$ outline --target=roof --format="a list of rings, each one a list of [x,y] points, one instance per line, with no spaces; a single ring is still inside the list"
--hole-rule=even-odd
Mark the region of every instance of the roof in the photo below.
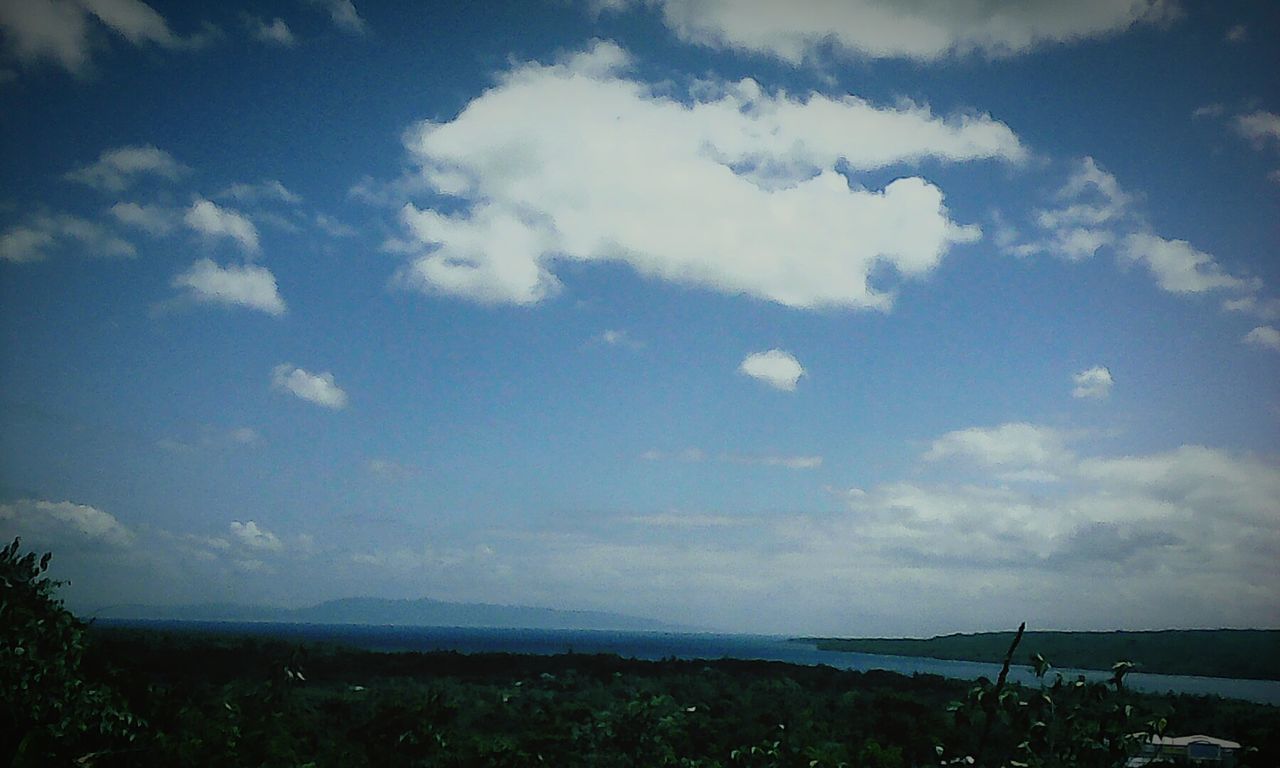
[[[1240,749],[1241,745],[1233,741],[1200,734],[1186,736],[1174,737],[1164,737],[1153,735],[1148,742],[1155,745],[1174,747],[1183,747],[1193,744],[1212,744],[1224,749]]]

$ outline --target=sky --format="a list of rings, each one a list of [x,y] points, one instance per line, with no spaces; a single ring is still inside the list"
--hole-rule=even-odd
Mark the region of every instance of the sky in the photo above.
[[[981,2],[618,0],[471,3],[292,0],[215,4],[130,0],[0,0],[0,535],[49,551],[69,607],[224,602],[293,606],[358,595],[606,610],[716,630],[870,636],[990,630],[1280,626],[1280,9],[1271,2],[1148,0]]]

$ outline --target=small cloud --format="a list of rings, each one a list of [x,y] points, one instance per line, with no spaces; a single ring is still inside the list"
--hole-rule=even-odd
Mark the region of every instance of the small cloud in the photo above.
[[[124,146],[104,151],[95,163],[76,169],[66,174],[65,178],[103,191],[116,192],[122,191],[133,183],[139,176],[150,175],[174,181],[191,170],[175,160],[170,154],[151,145],[139,146]]]
[[[1074,387],[1072,391],[1072,397],[1080,399],[1103,399],[1109,396],[1113,383],[1113,378],[1108,368],[1101,366],[1095,366],[1073,375]]]
[[[819,468],[823,462],[823,456],[790,456],[768,455],[761,456],[728,454],[721,457],[726,462],[738,464],[782,467],[797,470]]]
[[[230,525],[230,529],[232,538],[248,549],[267,551],[279,551],[283,549],[283,544],[275,534],[257,525],[255,521],[250,520],[246,522],[233,521]]]
[[[129,242],[119,237],[108,228],[95,222],[67,214],[40,215],[23,224],[12,227],[0,236],[0,259],[16,263],[42,260],[48,255],[48,250],[70,241],[74,241],[83,247],[85,255],[106,258],[131,258],[136,256],[136,248]]]
[[[1280,184],[1280,169],[1276,169],[1268,173],[1267,178],[1271,181],[1275,183]]]
[[[1219,103],[1210,103],[1197,108],[1192,113],[1192,118],[1215,118],[1221,116],[1224,111],[1224,106]]]
[[[46,60],[54,61],[70,73],[81,73],[89,63],[90,53],[97,30],[91,25],[94,20],[135,46],[152,43],[168,49],[193,48],[203,44],[206,36],[179,37],[172,32],[163,16],[141,0],[78,0],[74,2],[62,2],[8,0],[0,3],[0,24],[16,57],[24,63]]]
[[[317,213],[314,218],[315,224],[324,232],[332,237],[339,238],[355,237],[358,233],[356,229],[348,225],[323,214]]]
[[[1263,149],[1268,143],[1275,142],[1280,143],[1280,115],[1265,111],[1257,111],[1249,114],[1239,115],[1235,118],[1234,125],[1237,132],[1252,143],[1256,149]]]
[[[244,203],[254,203],[268,201],[282,202],[295,205],[302,202],[304,198],[285,187],[279,180],[267,179],[257,184],[236,183],[219,193],[216,197],[225,198],[229,197]]]
[[[250,427],[240,427],[229,431],[228,436],[232,442],[243,445],[247,445],[256,443],[261,439],[256,430]]]
[[[1250,295],[1232,299],[1225,300],[1221,306],[1224,311],[1238,312],[1251,315],[1266,320],[1280,318],[1280,299],[1272,298],[1260,298]]]
[[[257,17],[246,17],[245,22],[252,36],[260,42],[288,47],[295,45],[296,40],[291,30],[283,19],[276,17],[269,23]]]
[[[1242,341],[1245,343],[1265,347],[1276,351],[1280,351],[1280,331],[1271,326],[1258,326],[1253,329],[1243,337]]]
[[[255,309],[274,316],[281,316],[286,310],[286,305],[279,293],[274,275],[265,267],[250,265],[221,267],[210,259],[201,259],[193,264],[188,270],[176,276],[172,282],[173,287],[186,289],[189,297],[201,303],[218,303]]]
[[[249,219],[234,210],[221,207],[209,200],[199,199],[186,212],[184,220],[191,229],[209,238],[225,237],[236,241],[245,252],[257,253],[260,249],[257,229]]]
[[[1128,236],[1122,243],[1119,250],[1121,258],[1130,263],[1141,263],[1147,267],[1163,290],[1174,293],[1199,293],[1223,289],[1246,289],[1251,286],[1247,281],[1226,273],[1211,255],[1197,250],[1186,241],[1166,239],[1152,234],[1136,233]]]
[[[358,14],[357,10],[351,0],[309,0],[310,4],[322,9],[328,13],[335,27],[347,33],[359,35],[367,32],[367,25],[363,18]]]
[[[297,397],[320,406],[336,410],[344,408],[348,401],[348,395],[338,387],[332,374],[327,372],[315,374],[287,363],[274,367],[271,378],[273,388],[292,394]]]
[[[787,391],[794,391],[798,381],[806,372],[793,355],[780,349],[772,349],[767,351],[749,354],[738,367],[741,373],[764,382],[778,390]]]
[[[156,205],[142,205],[132,202],[116,202],[107,212],[120,223],[143,231],[155,237],[169,235],[181,222],[181,214],[179,210]]]
[[[52,233],[42,228],[23,225],[16,225],[5,231],[0,237],[0,259],[13,263],[22,263],[39,261],[45,259],[47,249],[54,245],[56,239]]]
[[[414,467],[387,459],[374,458],[365,461],[365,470],[378,477],[386,480],[399,481],[407,479],[418,473]]]
[[[1046,470],[1030,468],[1008,472],[1000,473],[995,476],[1001,481],[1008,483],[1052,483],[1059,482],[1062,478],[1057,474]]]
[[[669,512],[650,515],[627,517],[627,522],[637,525],[658,528],[695,529],[700,528],[717,528],[738,526],[744,523],[739,519],[722,515],[710,515],[684,514],[677,512]]]
[[[1237,43],[1245,41],[1248,37],[1248,30],[1245,24],[1238,24],[1229,28],[1224,35],[1224,39],[1228,42]]]
[[[670,460],[691,463],[702,462],[706,457],[705,452],[697,448],[690,447],[677,452],[666,452],[653,449],[647,451],[641,454],[640,458],[647,461],[665,461]]]
[[[1064,436],[1055,429],[1027,423],[1006,423],[996,427],[988,428],[977,427],[949,432],[934,440],[924,457],[928,461],[958,459],[981,467],[1014,469],[1044,467],[1061,463],[1071,456],[1064,447]]]
[[[614,347],[620,347],[634,349],[639,349],[644,346],[643,342],[635,339],[626,330],[612,329],[606,329],[591,339],[592,342]]]

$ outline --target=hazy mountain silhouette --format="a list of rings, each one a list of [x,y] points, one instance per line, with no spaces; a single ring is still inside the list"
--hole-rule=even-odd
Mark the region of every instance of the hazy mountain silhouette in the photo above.
[[[130,604],[103,607],[90,613],[92,617],[110,619],[139,619],[185,621],[229,621],[425,626],[556,629],[585,629],[659,631],[688,631],[694,628],[608,612],[564,610],[527,606],[445,602],[426,598],[414,600],[354,597],[328,601],[307,607],[292,609],[220,603],[162,606]]]

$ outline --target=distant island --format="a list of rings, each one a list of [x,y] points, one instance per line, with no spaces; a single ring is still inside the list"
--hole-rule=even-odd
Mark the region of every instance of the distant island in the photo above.
[[[1026,631],[1015,657],[1015,663],[1030,664],[1033,654],[1038,653],[1057,668],[1109,670],[1114,662],[1123,660],[1134,663],[1134,672],[1280,681],[1280,630],[1258,630],[1217,629],[1211,630],[1115,631],[1108,632]],[[794,638],[794,642],[814,644],[821,650],[1001,663],[1013,637],[1012,631],[937,636],[926,639],[889,639]]]
[[[264,622],[311,624],[343,624],[480,628],[567,629],[642,631],[694,631],[691,627],[668,624],[654,620],[606,612],[566,610],[526,606],[449,602],[423,598],[414,600],[357,597],[327,601],[307,607],[293,609],[218,603],[163,606],[130,604],[103,607],[87,613],[86,618],[130,620]]]

